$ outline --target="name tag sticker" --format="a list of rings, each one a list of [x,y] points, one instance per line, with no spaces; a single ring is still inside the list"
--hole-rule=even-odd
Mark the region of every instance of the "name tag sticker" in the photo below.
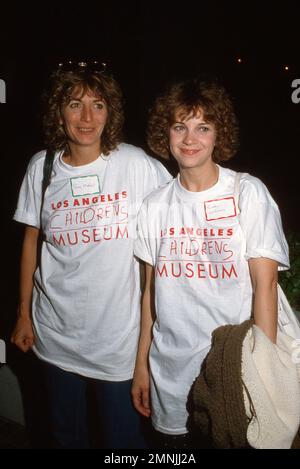
[[[233,217],[237,215],[236,207],[234,197],[227,197],[225,198],[217,199],[204,202],[205,217],[207,221],[211,221],[221,219]]]
[[[72,194],[74,197],[92,194],[96,194],[100,193],[100,187],[99,180],[97,175],[93,175],[91,176],[80,177],[72,178],[70,179],[72,191]]]

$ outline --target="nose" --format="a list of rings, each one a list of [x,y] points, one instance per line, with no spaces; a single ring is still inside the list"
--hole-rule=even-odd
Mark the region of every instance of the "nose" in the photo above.
[[[192,131],[191,131],[187,129],[184,135],[183,143],[187,145],[189,145],[193,144],[194,140],[193,134]]]
[[[91,121],[92,119],[92,112],[88,105],[83,105],[81,115],[81,120],[87,122]]]

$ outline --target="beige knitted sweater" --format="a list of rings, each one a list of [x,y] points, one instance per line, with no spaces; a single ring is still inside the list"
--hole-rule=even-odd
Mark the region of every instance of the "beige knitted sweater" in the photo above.
[[[244,448],[249,447],[248,441],[254,442],[254,447],[261,448],[276,447],[290,447],[299,426],[300,412],[300,400],[295,396],[287,395],[286,404],[289,398],[295,398],[294,407],[290,405],[288,409],[289,414],[294,408],[295,415],[289,429],[283,425],[277,426],[283,435],[274,432],[270,434],[268,424],[283,423],[273,402],[260,403],[259,398],[267,393],[268,389],[255,377],[256,381],[249,391],[255,396],[254,403],[258,409],[256,414],[251,397],[245,384],[245,363],[242,363],[242,357],[246,358],[245,347],[248,354],[247,359],[248,361],[250,343],[249,338],[253,332],[253,320],[248,320],[239,325],[228,325],[219,327],[213,332],[211,349],[203,363],[200,374],[194,383],[191,393],[192,403],[191,420],[201,434],[210,437],[217,448]],[[292,378],[292,387],[288,382],[287,391],[291,390],[300,393],[300,386],[293,370],[291,374]],[[253,365],[251,356],[251,374],[249,375],[248,364],[246,372],[249,385],[249,376],[253,376],[252,370]],[[299,437],[296,436],[292,447],[299,447]],[[265,408],[264,419],[260,418]],[[270,358],[270,350],[266,351]],[[273,368],[276,372],[277,363]],[[258,365],[256,371],[261,371]],[[291,376],[288,372],[285,377]],[[279,356],[280,366],[282,361]],[[291,419],[286,419],[289,424]],[[270,349],[274,355],[274,350]],[[288,415],[289,418],[294,416]]]

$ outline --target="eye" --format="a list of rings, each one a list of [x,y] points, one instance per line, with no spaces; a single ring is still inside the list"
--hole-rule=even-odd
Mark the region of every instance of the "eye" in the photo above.
[[[180,132],[185,130],[185,126],[181,124],[176,124],[172,127],[175,132]]]
[[[200,128],[199,129],[200,131],[205,133],[206,132],[210,131],[210,128],[208,126],[202,125],[198,127]]]
[[[105,109],[104,108],[105,106],[103,102],[97,102],[99,103],[95,103],[95,108],[99,110]]]
[[[78,101],[72,101],[69,103],[69,107],[72,109],[74,109],[79,108],[80,104],[80,102]]]

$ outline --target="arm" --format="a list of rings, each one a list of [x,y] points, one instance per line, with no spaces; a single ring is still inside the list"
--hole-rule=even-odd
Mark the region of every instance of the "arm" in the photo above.
[[[37,263],[37,252],[39,233],[39,229],[28,225],[25,230],[21,259],[20,272],[20,296],[17,321],[10,341],[13,343],[24,352],[26,352],[33,346],[34,340],[34,336],[31,318],[31,305],[33,286],[33,277]]]
[[[254,295],[254,322],[269,338],[274,343],[276,343],[278,313],[277,292],[277,285],[278,275],[277,271],[278,267],[278,263],[273,260],[265,258],[251,258],[249,261],[249,266],[253,289]]]
[[[153,267],[146,263],[145,274],[146,274],[144,291],[142,301],[141,326],[141,330],[133,380],[132,391],[131,390],[134,407],[145,417],[149,417],[151,412],[150,407],[150,380],[148,360],[149,351],[152,340],[152,328],[155,317],[153,300],[154,278],[154,271]]]

